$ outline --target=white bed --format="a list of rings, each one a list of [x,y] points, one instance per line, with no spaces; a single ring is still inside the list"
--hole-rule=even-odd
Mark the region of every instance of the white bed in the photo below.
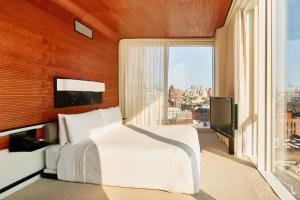
[[[98,184],[110,186],[114,186],[138,188],[155,189],[191,194],[199,192],[200,186],[200,150],[197,132],[193,127],[184,125],[166,126],[145,126],[121,125],[110,130],[98,137],[90,137],[79,142],[66,144],[52,152],[59,152],[57,164],[57,173],[58,179],[67,181]]]
[[[57,165],[60,154],[60,150],[62,147],[62,145],[58,145],[58,144],[56,145],[51,145],[51,146],[46,148],[45,153],[45,163],[46,167],[44,171],[45,173],[52,174],[57,174]]]

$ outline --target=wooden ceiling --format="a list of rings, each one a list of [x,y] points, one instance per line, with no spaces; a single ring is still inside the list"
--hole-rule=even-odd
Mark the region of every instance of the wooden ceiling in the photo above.
[[[91,25],[99,31],[111,38],[194,38],[207,38],[214,37],[216,30],[224,25],[232,0],[83,0],[52,0],[52,1],[69,11],[83,21]]]

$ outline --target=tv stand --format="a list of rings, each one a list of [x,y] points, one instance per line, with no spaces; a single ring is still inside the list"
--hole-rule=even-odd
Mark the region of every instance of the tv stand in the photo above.
[[[228,153],[230,154],[234,154],[234,138],[230,137],[229,140],[229,146]]]
[[[234,154],[234,131],[233,129],[233,134],[231,135],[227,134],[227,133],[222,131],[222,130],[217,129],[213,127],[210,128],[216,131],[216,132],[224,136],[229,139],[229,144],[228,153],[230,154]]]

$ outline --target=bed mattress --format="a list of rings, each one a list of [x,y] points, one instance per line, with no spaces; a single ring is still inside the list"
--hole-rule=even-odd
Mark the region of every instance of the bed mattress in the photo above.
[[[91,140],[86,140],[80,143],[72,145],[65,145],[61,148],[58,162],[57,171],[58,178],[62,180],[68,181],[99,184],[103,185],[114,186],[138,188],[155,189],[192,194],[198,192],[200,188],[200,150],[197,132],[192,126],[176,125],[174,126],[123,126],[112,131],[98,138]]]
[[[60,145],[51,145],[50,147],[46,148],[45,153],[45,157],[46,172],[55,173],[57,170],[57,165],[60,153],[60,149],[63,147]]]

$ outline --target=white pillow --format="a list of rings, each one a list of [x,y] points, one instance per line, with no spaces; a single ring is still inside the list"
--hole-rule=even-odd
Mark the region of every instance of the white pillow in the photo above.
[[[104,124],[104,131],[107,132],[120,127],[122,124],[122,116],[119,107],[111,107],[113,108],[103,109],[102,108],[101,112]]]
[[[102,119],[100,110],[95,110],[95,111],[84,113],[72,115],[69,115],[65,116],[65,119],[67,127],[69,139],[72,144],[77,143],[90,138],[94,138],[99,136],[103,134],[103,121]]]
[[[65,121],[65,115],[63,114],[58,114],[58,118],[59,130],[59,144],[62,145],[63,145],[69,142],[68,135],[67,136],[67,131]]]

